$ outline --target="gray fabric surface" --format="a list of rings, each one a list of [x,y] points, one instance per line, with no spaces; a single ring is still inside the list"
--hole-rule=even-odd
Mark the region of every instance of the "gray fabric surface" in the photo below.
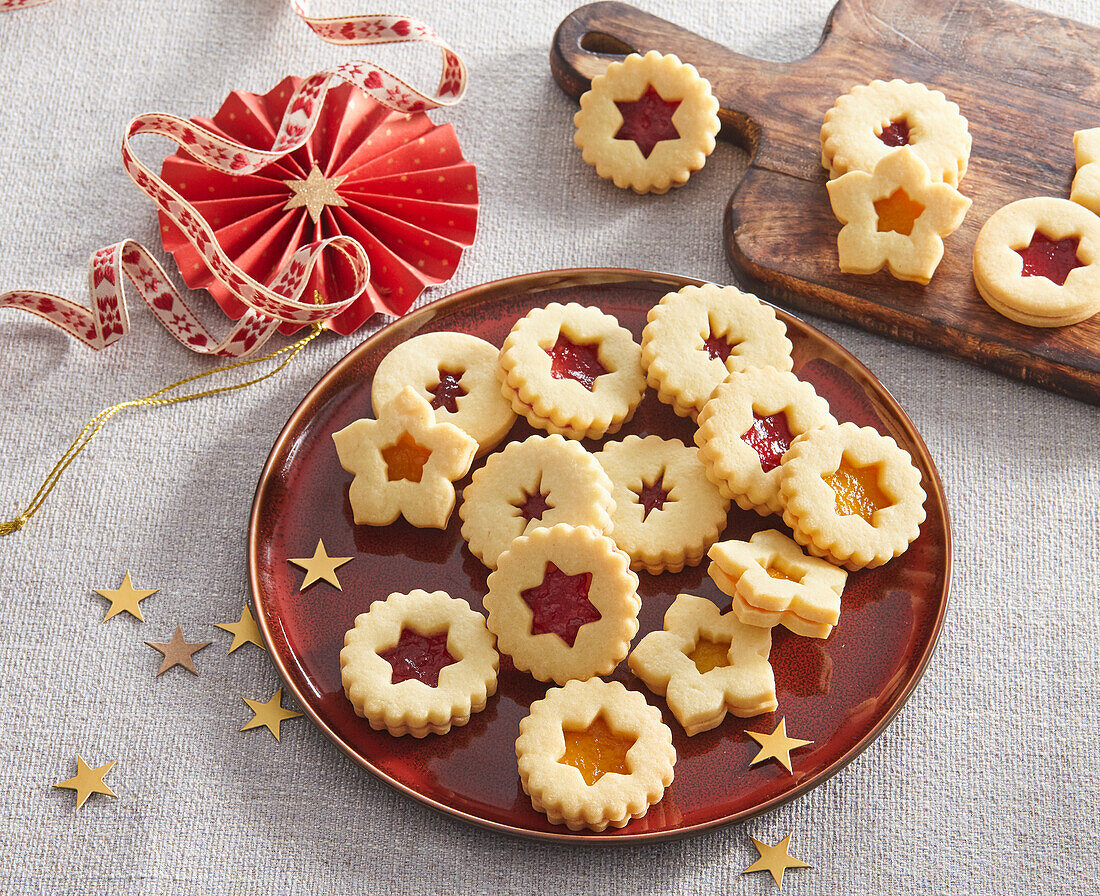
[[[749,824],[667,844],[611,851],[511,840],[436,814],[363,773],[304,719],[284,723],[281,744],[262,732],[237,732],[250,715],[240,697],[267,698],[279,684],[266,654],[249,646],[227,657],[230,636],[210,624],[236,619],[247,597],[245,534],[256,477],[279,430],[308,387],[357,340],[326,337],[280,377],[234,395],[117,418],[76,463],[27,530],[0,543],[0,703],[8,709],[0,746],[0,888],[6,892],[451,893],[772,893],[770,877],[737,873],[756,858],[749,834],[771,841],[794,832],[792,852],[816,867],[787,875],[785,893],[1085,892],[1097,886],[1096,807],[1100,796],[1097,631],[1100,626],[1100,463],[1096,409],[843,326],[819,324],[877,373],[914,420],[939,464],[952,514],[957,558],[950,615],[924,681],[886,733],[843,772],[807,796]],[[90,251],[127,235],[157,247],[153,208],[124,175],[117,155],[122,128],[139,111],[210,114],[233,87],[263,92],[288,72],[307,74],[351,55],[317,40],[280,0],[57,3],[0,16],[4,101],[0,106],[0,288],[37,287],[84,299],[85,264]],[[465,55],[472,76],[468,100],[436,120],[454,122],[468,157],[479,165],[483,205],[478,242],[462,261],[453,288],[537,269],[592,265],[649,267],[729,282],[721,241],[721,211],[745,156],[723,144],[688,186],[665,197],[641,199],[598,180],[570,143],[573,105],[551,81],[548,43],[571,0],[526,5],[493,1],[476,5],[420,2],[405,10],[430,22]],[[170,340],[144,307],[132,307],[133,335],[98,355],[23,313],[1,312],[0,516],[13,516],[84,421],[100,409],[211,366]],[[725,4],[647,0],[646,7],[750,55],[789,61],[815,47],[829,1]],[[203,674],[152,676],[158,656],[141,642],[168,639],[178,619],[190,639],[216,642],[195,658]],[[77,752],[94,765],[119,758],[107,780],[120,799],[94,797],[76,813],[71,793],[48,786],[72,775]],[[138,587],[158,588],[142,625],[126,616],[101,623],[106,604],[91,589],[115,587],[129,568]],[[369,55],[431,81],[438,65],[434,51],[381,48]],[[1088,0],[1043,0],[1044,8],[1100,25],[1100,13]],[[149,140],[139,151],[159,160],[168,144]],[[208,322],[224,323],[213,302],[201,301]],[[345,2],[319,11],[362,11]]]

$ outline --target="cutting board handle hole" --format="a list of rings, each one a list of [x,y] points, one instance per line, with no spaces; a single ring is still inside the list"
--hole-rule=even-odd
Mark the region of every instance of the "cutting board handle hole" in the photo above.
[[[608,34],[595,31],[585,32],[579,41],[581,48],[591,53],[605,55],[624,56],[637,52],[634,48],[623,41]]]

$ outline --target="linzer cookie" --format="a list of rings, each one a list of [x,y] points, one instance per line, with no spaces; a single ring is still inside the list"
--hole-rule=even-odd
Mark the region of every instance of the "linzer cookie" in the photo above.
[[[535,810],[546,814],[550,821],[577,830],[625,826],[631,819],[644,817],[650,806],[660,801],[666,788],[673,780],[676,757],[671,731],[662,721],[661,714],[638,693],[629,691],[620,683],[593,679],[586,681],[570,681],[562,688],[550,688],[544,698],[531,704],[530,714],[519,722],[520,735],[515,744],[520,781]]]
[[[933,180],[957,187],[966,170],[972,144],[967,121],[960,113],[958,105],[950,101],[939,91],[931,90],[924,85],[896,79],[888,82],[877,80],[853,88],[848,94],[841,96],[827,113],[821,130],[822,164],[834,178],[851,171],[872,172],[882,158],[898,147],[909,146],[926,165]]]
[[[695,440],[699,448],[699,457],[712,481],[724,495],[746,510],[754,510],[763,516],[782,511],[779,492],[780,463],[794,438],[812,429],[836,424],[826,400],[818,396],[810,384],[799,380],[791,372],[764,367],[734,373],[717,388],[699,416]]]
[[[791,343],[787,337],[785,325],[777,319],[773,309],[751,294],[742,292],[734,287],[706,284],[702,286],[688,286],[666,295],[650,310],[642,336],[642,359],[648,385],[657,390],[660,401],[672,406],[678,415],[695,417],[718,385],[731,373],[754,367],[768,366],[790,371],[792,367]]]
[[[418,739],[430,733],[444,734],[453,727],[465,725],[473,713],[480,712],[496,690],[499,659],[483,617],[462,600],[449,597],[445,592],[416,590],[406,594],[393,593],[382,601],[375,601],[347,633],[340,657],[343,688],[358,715],[367,719],[371,726],[397,736],[411,734]]]
[[[795,540],[814,554],[851,570],[879,566],[905,551],[918,534],[925,515],[920,471],[913,465],[910,455],[888,436],[881,435],[874,429],[845,422],[839,426],[809,431],[795,439],[781,465],[781,496],[784,504],[783,521],[792,530]]]
[[[983,226],[975,243],[973,261],[973,277],[981,296],[995,311],[1017,322],[1036,327],[1054,327],[1071,325],[1087,319],[1100,310],[1100,218],[1079,203],[1063,199],[1042,197],[1020,200],[1005,206],[992,215]]]
[[[1073,136],[1075,152],[1076,172],[1072,183],[1070,199],[1082,205],[1094,213],[1100,214],[1100,127],[1075,132]]]
[[[587,164],[593,165],[600,176],[639,193],[661,193],[687,182],[692,172],[699,170],[715,147],[715,138],[720,128],[717,101],[712,94],[710,85],[693,66],[681,62],[676,56],[649,51],[645,56],[630,54],[621,62],[611,62],[604,73],[592,79],[590,90],[580,97],[580,110],[573,119],[577,129],[573,138]]]
[[[632,416],[646,389],[639,348],[630,332],[596,307],[554,303],[531,311],[514,325],[501,350],[499,374],[504,395],[511,400],[514,411],[525,416],[532,426],[575,439],[600,437],[617,431]]]

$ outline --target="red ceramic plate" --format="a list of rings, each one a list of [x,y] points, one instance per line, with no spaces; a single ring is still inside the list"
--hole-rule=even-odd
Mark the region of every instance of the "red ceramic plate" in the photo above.
[[[729,718],[716,729],[688,739],[657,696],[647,692],[622,663],[616,677],[665,711],[679,757],[672,786],[644,818],[599,834],[568,832],[532,809],[520,786],[514,753],[519,721],[547,688],[504,662],[496,697],[465,727],[420,740],[377,732],[355,714],[342,692],[339,660],[344,634],[371,602],[395,591],[442,589],[480,609],[488,571],[464,548],[456,512],[447,530],[418,530],[401,521],[389,527],[354,526],[347,497],[349,477],[338,463],[330,435],[358,418],[373,416],[369,397],[373,370],[390,349],[416,333],[444,330],[472,333],[500,346],[514,321],[531,309],[556,301],[599,305],[639,337],[648,311],[664,293],[698,281],[671,275],[607,269],[581,269],[525,275],[469,289],[420,309],[373,335],[343,358],[308,394],[279,436],[260,478],[250,523],[249,564],[256,617],[277,668],[307,714],[350,757],[398,789],[440,810],[505,832],[551,838],[611,843],[675,837],[748,818],[805,792],[842,768],[883,730],[910,694],[931,656],[946,608],[951,568],[951,539],[942,486],[927,448],[899,405],[863,365],[819,331],[777,309],[793,343],[794,371],[827,398],[837,419],[875,427],[907,449],[923,474],[928,518],[908,552],[883,567],[850,575],[839,622],[828,641],[803,638],[775,628],[772,653],[780,712],[747,720]],[[661,625],[665,610],[680,591],[704,595],[727,607],[730,602],[706,576],[705,564],[674,575],[641,575],[640,637]],[[692,442],[693,424],[676,416],[651,390],[623,434],[656,434]],[[814,742],[793,754],[793,775],[772,761],[749,767],[758,747],[743,730],[771,731],[784,716],[790,735]],[[286,559],[311,555],[320,536],[330,555],[356,558],[338,571],[342,592],[321,581],[300,593],[303,572]],[[733,507],[724,538],[746,539],[755,531],[783,524]],[[510,437],[524,439],[533,431],[521,420]]]

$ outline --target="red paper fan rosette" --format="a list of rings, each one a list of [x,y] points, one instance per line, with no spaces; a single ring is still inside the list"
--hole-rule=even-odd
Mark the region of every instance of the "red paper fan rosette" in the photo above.
[[[464,159],[452,126],[434,124],[425,112],[407,114],[391,111],[347,83],[332,87],[325,100],[325,108],[307,144],[254,174],[235,176],[211,170],[180,149],[164,161],[161,177],[208,220],[223,249],[244,272],[267,284],[300,246],[339,234],[351,237],[363,244],[371,263],[370,284],[360,299],[325,325],[342,334],[351,334],[377,311],[402,316],[426,287],[452,278],[464,248],[472,244],[478,216],[478,195],[475,166]],[[301,80],[290,75],[263,96],[233,90],[212,119],[192,119],[198,124],[251,147],[271,147],[288,101]],[[161,213],[161,232],[164,249],[174,255],[186,284],[193,289],[206,288],[229,317],[239,320],[248,309],[215,278],[175,225]],[[326,302],[348,296],[352,290],[348,270],[327,258],[317,265],[305,295],[318,291]],[[285,207],[300,192],[287,183],[305,184],[314,169],[312,194],[324,197],[324,206],[314,197],[315,221],[308,206]],[[279,331],[292,334],[301,325],[285,323]]]

